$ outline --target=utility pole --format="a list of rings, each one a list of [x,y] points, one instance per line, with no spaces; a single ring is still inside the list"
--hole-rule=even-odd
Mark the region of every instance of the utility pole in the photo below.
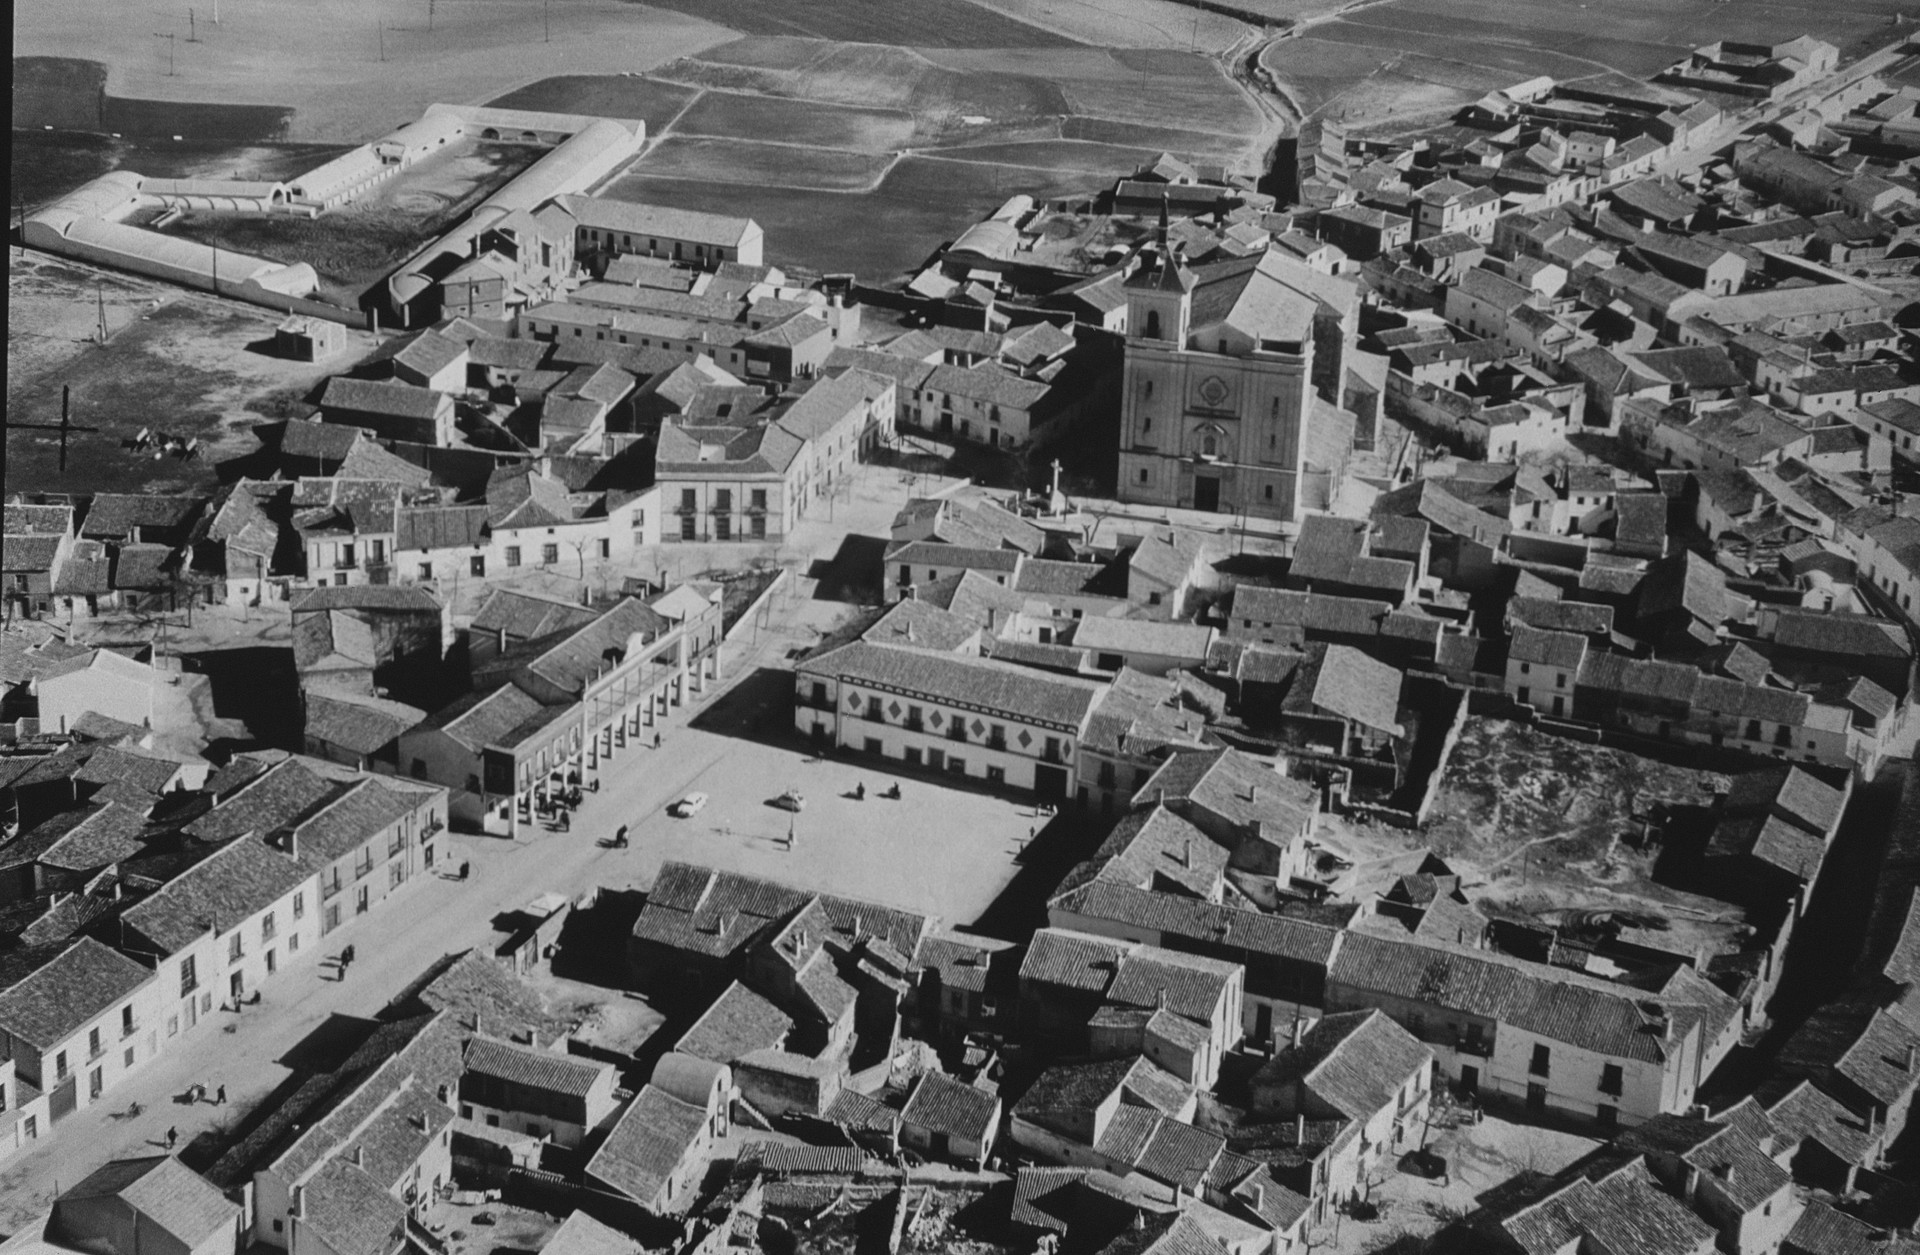
[[[384,22],[377,22],[379,49],[379,60],[384,63],[386,59],[384,49]]]
[[[435,0],[428,0],[428,12],[429,20],[428,29],[430,33],[433,29],[433,25],[435,10]]]
[[[175,76],[175,57],[174,53],[176,37],[174,33],[160,33],[156,32],[154,37],[167,39],[169,47],[169,64],[168,77]]]
[[[102,284],[96,283],[98,322],[98,343],[103,347],[107,344],[108,331],[104,306],[104,293]]]
[[[195,22],[195,11],[190,6],[189,11],[190,32],[187,42],[198,42],[197,35],[197,30]]]
[[[550,10],[551,0],[543,0],[543,24],[545,36],[545,42],[551,43],[550,14]]]

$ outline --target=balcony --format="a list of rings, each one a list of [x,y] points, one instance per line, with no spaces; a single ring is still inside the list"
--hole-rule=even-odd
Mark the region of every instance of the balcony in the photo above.
[[[359,562],[351,556],[335,557],[331,569],[339,571],[355,570],[359,568]]]
[[[1493,1046],[1491,1041],[1477,1036],[1455,1038],[1451,1047],[1459,1053],[1487,1058],[1491,1056]]]
[[[445,825],[438,815],[434,815],[428,822],[422,830],[423,839],[434,835],[445,830]]]
[[[337,878],[323,883],[321,889],[321,896],[323,901],[339,895],[342,891],[342,885]]]
[[[923,718],[917,715],[910,715],[905,722],[904,726],[907,730],[917,732],[923,732],[925,729],[925,722]]]

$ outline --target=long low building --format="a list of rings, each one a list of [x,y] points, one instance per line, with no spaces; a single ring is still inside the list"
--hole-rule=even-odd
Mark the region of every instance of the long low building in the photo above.
[[[1077,748],[1105,686],[1082,678],[1052,675],[985,658],[855,641],[797,664],[795,726],[813,739],[930,769],[978,778],[1062,799],[1075,797]]]
[[[308,263],[283,264],[128,225],[124,220],[142,208],[160,202],[145,190],[146,177],[124,169],[104,174],[26,218],[21,235],[27,246],[103,266],[279,308],[287,308],[289,298],[303,298],[319,287],[316,273]]]

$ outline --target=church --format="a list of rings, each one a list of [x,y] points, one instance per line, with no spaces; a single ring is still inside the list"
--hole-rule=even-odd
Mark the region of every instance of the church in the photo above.
[[[1308,511],[1328,508],[1340,485],[1356,438],[1370,445],[1372,420],[1357,434],[1355,413],[1340,408],[1341,387],[1354,358],[1360,296],[1351,281],[1318,272],[1276,251],[1188,263],[1168,243],[1164,224],[1126,284],[1128,323],[1122,399],[1119,496],[1123,501],[1293,521]],[[1377,396],[1355,398],[1370,415],[1377,407]]]

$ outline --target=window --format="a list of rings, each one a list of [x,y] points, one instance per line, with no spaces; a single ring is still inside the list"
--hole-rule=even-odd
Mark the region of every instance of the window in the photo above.
[[[484,577],[486,572],[484,555],[475,555],[470,558],[470,574],[475,577]]]
[[[597,543],[597,555],[601,560],[609,559],[611,555],[611,543],[609,538],[600,538]]]
[[[1203,438],[1202,449],[1203,456],[1216,456],[1218,449],[1217,437],[1210,434]]]
[[[69,1074],[69,1065],[66,1051],[59,1051],[55,1057],[55,1072],[57,1080],[65,1080]]]
[[[543,544],[541,552],[541,565],[553,565],[558,562],[559,552],[557,544]]]
[[[130,1069],[135,1064],[135,1049],[131,1046],[127,1046],[123,1052],[123,1066]]]
[[[27,1116],[23,1123],[23,1130],[25,1137],[29,1140],[37,1140],[37,1116]]]
[[[680,535],[682,540],[692,540],[696,538],[696,527],[695,516],[691,514],[684,514],[681,519]]]
[[[1544,1044],[1534,1044],[1529,1070],[1532,1075],[1546,1077],[1550,1075],[1550,1048]]]
[[[295,892],[291,905],[292,917],[296,920],[302,919],[305,913],[304,898],[304,891]]]
[[[103,1052],[102,1036],[100,1028],[96,1026],[90,1029],[88,1036],[89,1058],[98,1058]]]
[[[274,913],[270,910],[262,917],[261,932],[263,943],[274,939],[277,932],[277,925]]]
[[[1143,333],[1146,338],[1160,339],[1160,319],[1158,310],[1151,310],[1147,312],[1145,328]]]
[[[521,563],[521,550],[518,545],[505,547],[505,565],[509,568],[517,568]]]
[[[1143,467],[1138,471],[1138,481],[1143,484],[1149,481],[1149,473],[1147,469]]]
[[[240,960],[243,956],[243,942],[240,934],[236,931],[229,939],[228,955],[231,962]]]
[[[1154,381],[1151,379],[1144,381],[1143,396],[1146,399],[1151,399],[1154,392]]]
[[[432,571],[431,564],[427,562],[423,562],[418,565],[418,570],[417,575],[420,580],[430,580],[432,577]]]
[[[1608,1063],[1603,1065],[1599,1086],[1600,1092],[1617,1097],[1623,1093],[1623,1070],[1621,1065]]]
[[[1264,486],[1264,499],[1270,501],[1274,499],[1274,492],[1273,485],[1269,484]]]
[[[198,988],[198,982],[195,956],[190,955],[182,959],[180,966],[180,995],[184,997],[190,994]]]
[[[763,489],[752,489],[751,494],[751,507],[755,509],[765,509],[767,505],[767,491]]]

